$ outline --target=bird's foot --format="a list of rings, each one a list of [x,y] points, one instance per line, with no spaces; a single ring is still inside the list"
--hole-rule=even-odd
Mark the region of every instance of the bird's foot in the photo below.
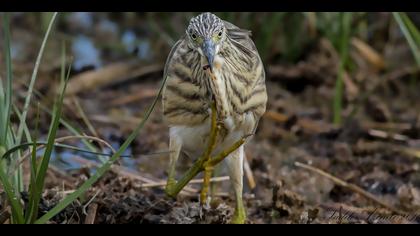
[[[235,210],[234,215],[233,215],[230,223],[233,224],[245,224],[246,220],[246,212],[244,207],[242,205],[241,207],[237,207]]]
[[[172,178],[169,178],[166,185],[165,190],[165,194],[166,192],[167,196],[174,198],[176,198],[177,193],[176,195],[175,190],[177,184],[176,180]]]

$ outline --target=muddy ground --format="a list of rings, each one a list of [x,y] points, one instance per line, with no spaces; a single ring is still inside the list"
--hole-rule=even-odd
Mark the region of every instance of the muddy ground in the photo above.
[[[262,118],[258,131],[246,148],[246,155],[250,170],[245,178],[244,196],[248,214],[248,223],[420,223],[420,83],[412,84],[412,78],[420,79],[419,70],[407,63],[386,70],[370,63],[369,58],[355,47],[351,48],[351,55],[359,69],[345,75],[343,124],[337,127],[332,124],[332,105],[339,56],[329,41],[321,38],[313,42],[297,63],[285,63],[274,59],[266,63],[269,102],[266,115]],[[162,120],[160,102],[145,127],[127,152],[125,157],[81,198],[51,220],[52,224],[75,223],[121,223],[125,224],[184,223],[229,223],[234,204],[228,181],[214,183],[212,203],[202,208],[197,201],[201,184],[192,184],[174,200],[166,197],[161,186],[167,175],[168,155],[168,129]],[[151,61],[141,59],[137,56],[120,55],[105,47],[101,49],[101,63],[96,70],[73,68],[63,116],[86,134],[100,137],[118,148],[138,123],[157,92],[161,79],[164,55],[157,56]],[[48,177],[40,214],[52,208],[63,196],[75,189],[94,172],[99,162],[95,156],[57,149]],[[51,106],[56,84],[53,80],[60,73],[55,53],[46,53],[36,88],[46,97],[37,97],[38,101]],[[29,51],[26,55],[15,58],[17,102],[22,102],[23,92],[30,74],[34,52]],[[390,53],[378,53],[383,60],[410,57],[406,46],[397,45]],[[37,45],[31,33],[21,21],[22,28],[14,28],[14,36]],[[50,118],[47,114],[41,114],[41,132],[47,133]],[[192,160],[179,160],[178,172],[182,173],[192,164]],[[60,47],[59,40],[52,40],[47,52],[56,51]],[[63,126],[58,136],[70,135]],[[83,117],[87,117],[94,129],[89,129]],[[149,50],[155,54],[159,53],[155,45]],[[224,170],[220,169],[217,176],[225,176]],[[252,178],[257,186],[251,190]],[[76,108],[76,103],[80,104],[83,112]],[[77,141],[68,144],[80,145]],[[77,29],[66,29],[68,33]]]

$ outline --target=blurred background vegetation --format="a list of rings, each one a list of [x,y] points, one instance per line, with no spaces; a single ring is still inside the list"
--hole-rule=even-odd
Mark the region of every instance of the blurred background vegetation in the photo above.
[[[417,27],[420,23],[419,13],[378,13],[356,12],[352,13],[292,12],[259,12],[255,13],[237,12],[216,12],[220,17],[233,23],[240,27],[251,30],[258,49],[265,63],[269,77],[290,77],[291,73],[297,73],[295,77],[303,77],[308,70],[323,69],[329,70],[316,72],[312,77],[320,76],[326,78],[311,78],[303,83],[298,79],[289,79],[279,78],[280,83],[294,90],[302,90],[307,83],[334,83],[336,88],[333,101],[334,112],[331,116],[335,123],[341,123],[341,104],[346,103],[348,99],[342,100],[342,78],[344,74],[351,75],[349,79],[345,79],[348,84],[354,82],[358,86],[365,78],[384,75],[388,72],[420,65],[419,38]],[[197,12],[170,13],[166,12],[158,13],[97,13],[79,12],[77,13],[62,13],[55,25],[56,33],[53,37],[66,41],[74,60],[73,68],[75,72],[96,68],[124,59],[135,58],[146,63],[163,63],[171,47],[184,32],[190,18],[198,14]],[[12,18],[12,32],[16,33],[17,39],[12,41],[12,56],[14,60],[32,60],[31,55],[35,55],[33,44],[42,37],[33,37],[45,31],[52,13],[13,13]],[[309,59],[315,53],[324,53],[337,59],[336,70],[320,66],[316,68],[303,68],[297,71],[281,70],[277,65],[287,66],[298,65]],[[410,82],[414,92],[416,87],[415,74],[410,74]],[[328,79],[332,75],[336,80]],[[51,55],[53,62],[56,55]]]

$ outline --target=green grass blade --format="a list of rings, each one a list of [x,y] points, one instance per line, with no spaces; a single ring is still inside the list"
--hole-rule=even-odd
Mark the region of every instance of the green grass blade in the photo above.
[[[58,128],[60,123],[60,119],[62,111],[63,102],[64,102],[65,91],[67,86],[67,82],[69,77],[70,69],[68,70],[67,79],[65,73],[65,50],[62,59],[62,66],[61,83],[61,87],[58,100],[55,105],[53,116],[53,121],[50,128],[48,135],[48,140],[46,146],[46,150],[45,150],[41,164],[37,174],[46,173],[51,155],[54,148],[55,141]],[[37,185],[43,185],[43,177],[37,181]]]
[[[60,119],[60,123],[71,133],[76,136],[83,136],[82,132],[68,121],[61,117]],[[87,148],[92,152],[97,152],[97,148],[88,141],[86,140],[82,140],[82,141]],[[41,109],[45,112],[52,116],[53,112],[45,106],[41,104],[40,105]]]
[[[6,103],[5,99],[5,95],[3,83],[3,78],[0,77],[0,155],[4,152],[6,151],[6,136],[2,135],[7,133],[6,123],[4,114],[6,114],[5,107],[6,109],[5,103]],[[4,25],[3,27],[3,31],[6,31]],[[1,164],[0,169],[2,166]]]
[[[420,52],[418,46],[414,40],[407,26],[401,16],[401,13],[395,12],[393,12],[393,15],[396,21],[405,37],[407,41],[415,59],[416,63],[420,66]]]
[[[74,102],[76,109],[80,115],[83,121],[90,132],[93,136],[99,137],[99,136],[92,124],[89,120],[84,111],[77,98],[74,98]],[[106,161],[107,160],[102,157],[103,156],[99,156],[101,163],[105,163]]]
[[[270,47],[272,46],[274,38],[272,33],[276,32],[279,27],[279,22],[281,22],[286,15],[286,13],[282,12],[276,12],[278,13],[273,13],[270,15],[266,16],[264,22],[267,22],[261,26],[260,31],[259,39],[257,42],[257,47],[263,61],[264,61],[268,60],[268,56],[270,56],[270,53],[272,49]]]
[[[50,21],[50,23],[46,32],[39,51],[35,64],[31,78],[28,90],[27,96],[25,100],[24,107],[22,113],[22,118],[20,122],[17,134],[17,141],[15,141],[19,144],[21,140],[23,132],[24,127],[24,123],[26,123],[26,119],[33,91],[37,76],[39,67],[41,62],[47,41],[51,31],[53,25],[58,14],[59,13],[55,12],[52,17]]]
[[[341,33],[340,44],[340,61],[338,75],[335,86],[335,92],[333,106],[333,110],[334,114],[333,121],[335,125],[340,125],[342,120],[341,114],[342,110],[343,88],[344,90],[343,82],[343,78],[345,71],[345,67],[347,63],[348,57],[348,53],[350,37],[350,31],[352,15],[348,13],[340,13],[340,29]]]
[[[37,175],[36,171],[37,163],[36,159],[37,149],[37,145],[36,145],[38,137],[39,125],[40,116],[39,115],[39,105],[36,113],[35,130],[36,133],[34,137],[34,141],[32,147],[31,159],[30,164],[30,184],[28,189],[29,189],[30,196],[35,196],[33,195],[37,193],[36,188],[36,183]],[[31,214],[29,213],[35,211],[34,206],[34,201],[29,201],[28,210],[28,214],[25,215],[25,223],[30,223],[31,219]]]
[[[30,209],[30,214],[29,218],[31,223],[34,222],[38,214],[38,206],[44,187],[45,178],[52,152],[53,152],[56,135],[60,122],[60,120],[66,87],[67,87],[67,83],[70,72],[70,67],[68,71],[67,78],[65,78],[65,61],[65,54],[62,57],[62,65],[61,84],[61,88],[59,92],[59,96],[55,104],[54,109],[51,126],[50,127],[47,140],[46,148],[43,155],[41,162],[38,166],[36,173],[37,177],[35,183],[35,192],[32,197],[33,205],[33,209]]]
[[[83,134],[81,130],[74,125],[72,125],[70,121],[68,121],[62,117],[60,119],[61,126],[62,125],[71,133],[76,136],[83,136]],[[97,152],[97,148],[88,141],[86,140],[82,140],[82,141],[87,148],[91,151],[93,152]],[[47,106],[38,103],[37,106],[38,106],[42,109],[41,110],[45,112],[52,117],[53,112]],[[45,96],[35,89],[33,89],[33,94],[35,95],[41,100],[45,98]]]
[[[22,151],[19,151],[13,155],[15,160],[10,163],[13,163],[12,167],[8,171],[10,177],[13,173],[16,179],[17,177],[16,182],[21,186],[18,186],[19,193],[20,191],[21,193],[24,189],[23,180],[23,168],[18,161],[18,157],[22,155]],[[26,139],[28,142],[32,142],[32,138],[29,129],[25,122],[24,128],[24,132]],[[20,121],[21,118],[21,113],[15,104],[13,104],[13,110]],[[14,146],[14,141],[10,141],[9,143],[13,143]],[[13,131],[11,131],[10,134],[13,134]],[[13,138],[9,136],[11,140]],[[15,169],[16,170],[18,171],[16,173]],[[11,145],[9,145],[10,149]]]
[[[11,205],[13,219],[19,224],[23,224],[24,222],[23,210],[18,199],[18,195],[15,191],[9,180],[7,175],[4,171],[3,168],[0,168],[0,179],[9,201]]]
[[[0,139],[5,139],[7,136],[8,129],[10,122],[10,117],[12,105],[12,83],[13,77],[12,73],[11,52],[10,39],[9,18],[9,14],[5,13],[3,16],[4,41],[4,51],[6,67],[6,84],[4,104],[4,110],[2,115],[4,115],[3,122],[4,128],[2,128],[3,133],[0,134]],[[0,143],[4,143],[4,140],[0,142]]]
[[[32,138],[28,127],[25,123],[24,128],[24,132],[26,140],[28,140],[28,142],[32,142]],[[21,117],[22,113],[19,111],[18,107],[14,104],[13,103],[13,107],[14,115],[15,113],[20,121]],[[1,158],[1,154],[0,156]]]
[[[2,79],[0,76],[0,109],[2,109],[2,104],[4,104],[4,95],[5,97],[4,92],[4,88]]]
[[[93,175],[85,182],[74,192],[70,194],[52,209],[36,221],[34,222],[37,224],[43,224],[53,217],[65,208],[89,189],[104,173],[110,169],[112,165],[122,154],[129,146],[134,140],[140,132],[153,111],[155,106],[158,101],[163,89],[165,83],[167,78],[164,78],[162,84],[158,93],[153,102],[146,112],[144,118],[136,128],[118,150],[107,162],[97,169],[96,173]]]
[[[5,13],[3,16],[4,47],[4,51],[6,68],[6,88],[3,87],[3,83],[1,83],[1,102],[0,106],[1,110],[0,129],[0,153],[5,151],[12,142],[11,134],[10,119],[12,104],[12,68],[10,48],[9,14]],[[23,209],[19,201],[19,186],[14,182],[10,182],[9,176],[6,170],[10,167],[2,160],[0,160],[0,181],[3,187],[9,201],[11,205],[12,215],[12,223],[24,223],[23,213]]]
[[[403,21],[406,25],[410,32],[414,40],[417,45],[420,45],[420,33],[416,26],[414,24],[407,15],[406,13],[400,13],[400,15]]]
[[[45,146],[49,143],[47,142],[43,142],[37,141],[39,142],[33,142],[23,143],[12,148],[6,151],[0,158],[5,160],[9,158],[15,151],[26,149],[35,145],[37,148],[41,146]],[[84,153],[92,154],[100,156],[110,156],[110,157],[114,154],[103,153],[86,150],[75,146],[57,143],[54,143],[54,147],[62,148]],[[133,156],[127,155],[123,155],[120,157],[131,157]]]

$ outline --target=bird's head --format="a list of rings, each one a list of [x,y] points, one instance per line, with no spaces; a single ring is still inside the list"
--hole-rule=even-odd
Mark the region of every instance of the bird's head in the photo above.
[[[205,58],[208,63],[208,67],[213,70],[215,56],[219,53],[221,46],[226,38],[226,30],[225,26],[223,22],[220,18],[215,15],[211,13],[203,13],[191,19],[188,27],[186,32],[190,47],[199,52],[201,56]]]

